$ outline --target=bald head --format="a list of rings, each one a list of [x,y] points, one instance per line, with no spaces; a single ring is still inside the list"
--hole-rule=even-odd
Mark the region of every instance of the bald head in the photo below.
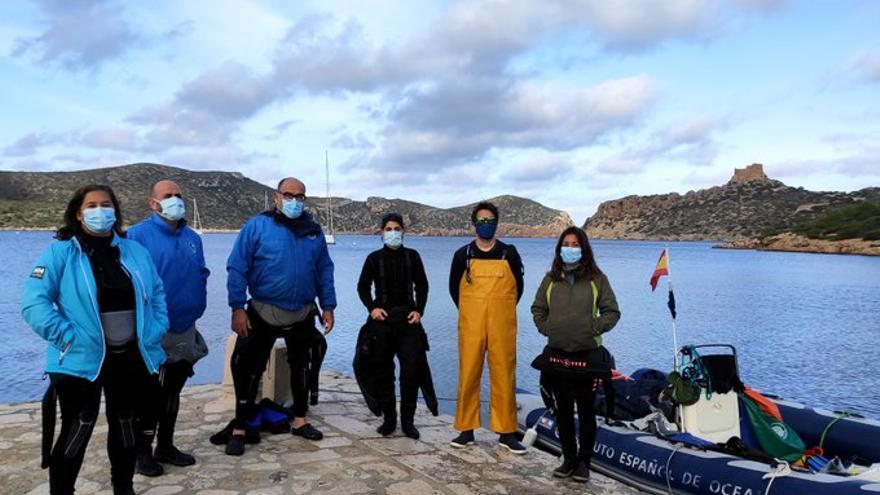
[[[288,177],[281,180],[278,185],[278,191],[284,193],[286,185],[294,186],[303,193],[305,193],[306,186],[303,182],[298,179],[294,177]]]
[[[283,179],[279,182],[277,191],[274,194],[274,201],[277,209],[281,211],[284,199],[289,200],[297,199],[301,201],[305,201],[306,188],[303,182],[296,178],[292,177],[288,177]]]
[[[181,195],[181,189],[176,183],[170,180],[161,180],[153,184],[150,191],[150,197],[159,201],[175,195]]]

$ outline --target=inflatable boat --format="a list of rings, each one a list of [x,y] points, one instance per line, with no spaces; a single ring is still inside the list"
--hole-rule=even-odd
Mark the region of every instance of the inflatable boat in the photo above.
[[[763,461],[736,455],[720,447],[732,437],[748,436],[736,391],[701,395],[697,403],[677,409],[676,424],[669,423],[658,409],[653,414],[655,422],[622,421],[599,419],[592,460],[592,469],[646,492],[656,494],[731,495],[861,495],[880,494],[880,422],[855,415],[816,409],[770,396],[769,400],[780,410],[785,427],[794,430],[806,446],[822,445],[823,458],[838,458],[838,470],[798,468],[765,456]],[[519,390],[517,396],[519,428],[528,443],[533,439],[536,445],[558,455],[561,451],[555,418],[547,407],[549,397]],[[718,382],[724,381],[717,371],[725,367],[738,379],[735,348],[721,345],[732,350],[732,354],[703,359]],[[693,345],[688,352],[696,353]]]
[[[880,494],[880,434],[880,421],[849,417],[840,420],[839,431],[847,433],[833,436],[838,445],[855,447],[861,445],[867,446],[860,456],[875,463],[859,475],[847,476],[791,470],[781,470],[770,465],[721,452],[696,448],[668,440],[648,432],[639,431],[623,426],[610,426],[600,419],[594,449],[592,469],[646,492],[654,494],[747,495],[858,495]],[[537,431],[536,444],[556,454],[561,452],[554,416],[548,413],[539,395],[519,391],[517,395],[520,431],[524,433],[534,426]],[[776,401],[788,422],[792,412],[798,413],[798,419],[790,424],[799,426],[814,425],[810,430],[801,430],[803,438],[818,437],[825,426],[838,416],[790,402]],[[857,437],[847,436],[852,432],[860,432]]]

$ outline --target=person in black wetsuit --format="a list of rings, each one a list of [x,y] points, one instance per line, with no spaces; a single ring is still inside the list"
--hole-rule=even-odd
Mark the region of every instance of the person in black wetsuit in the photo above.
[[[414,424],[414,416],[422,374],[431,372],[422,368],[421,363],[427,350],[427,338],[421,323],[428,295],[428,282],[422,261],[417,251],[403,246],[404,220],[398,213],[388,213],[382,217],[381,225],[384,247],[367,255],[358,283],[358,295],[369,312],[367,324],[369,331],[375,332],[375,344],[370,361],[373,377],[377,384],[377,397],[383,416],[383,422],[377,429],[378,433],[388,437],[397,427],[397,416],[394,377],[394,356],[397,355],[400,366],[401,428],[405,435],[416,440],[420,435]]]
[[[163,287],[149,253],[137,243],[124,238],[118,201],[109,186],[91,185],[78,190],[68,204],[64,217],[65,225],[58,229],[55,242],[51,243],[36,262],[24,285],[21,314],[34,331],[48,342],[46,370],[50,378],[50,386],[44,399],[43,466],[49,468],[50,494],[55,495],[74,494],[74,486],[97,418],[103,389],[109,428],[107,446],[114,495],[134,495],[132,480],[135,466],[138,419],[148,410],[143,391],[153,386],[159,368],[167,358],[160,344],[168,326]],[[61,405],[61,431],[53,445],[56,399]]]

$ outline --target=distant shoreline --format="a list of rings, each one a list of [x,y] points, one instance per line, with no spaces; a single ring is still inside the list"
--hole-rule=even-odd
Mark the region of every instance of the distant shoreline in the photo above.
[[[782,252],[791,252],[821,254],[880,256],[880,241],[869,241],[861,239],[849,239],[834,241],[818,239],[812,239],[788,232],[769,237],[727,242],[712,247],[722,249],[739,249]]]

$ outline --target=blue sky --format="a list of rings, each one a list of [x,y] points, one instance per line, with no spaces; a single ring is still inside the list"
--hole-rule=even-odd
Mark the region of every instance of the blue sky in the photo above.
[[[334,195],[363,199],[369,196],[398,197],[446,207],[507,193],[525,196],[567,211],[580,224],[600,202],[632,194],[682,193],[725,183],[734,168],[760,161],[770,177],[813,190],[854,190],[880,183],[880,1],[688,0],[610,0],[411,2],[235,2],[144,2],[40,0],[0,3],[0,170],[70,170],[148,161],[201,170],[235,170],[270,185],[289,174],[303,179],[313,195],[324,195],[323,152],[329,150]]]

